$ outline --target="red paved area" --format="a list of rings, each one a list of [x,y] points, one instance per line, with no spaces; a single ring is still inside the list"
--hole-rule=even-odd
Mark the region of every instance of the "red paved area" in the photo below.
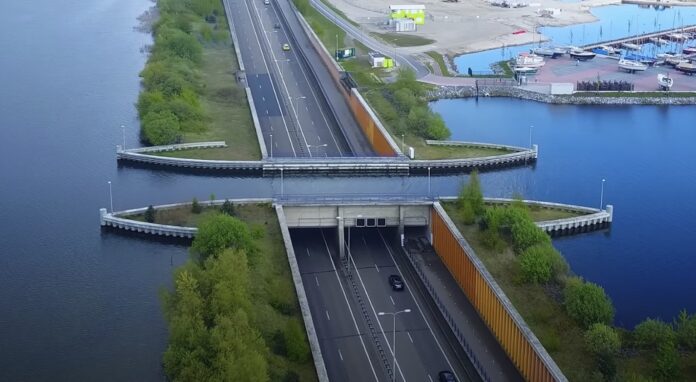
[[[696,75],[689,76],[669,66],[652,67],[643,72],[633,74],[620,70],[618,66],[618,59],[599,56],[591,60],[579,63],[565,56],[557,59],[546,59],[546,65],[539,70],[538,74],[530,78],[528,83],[531,85],[536,82],[541,83],[575,83],[579,81],[595,81],[599,76],[599,80],[607,80],[628,81],[634,83],[636,91],[658,91],[657,77],[658,73],[670,74],[674,81],[672,91],[696,91]]]

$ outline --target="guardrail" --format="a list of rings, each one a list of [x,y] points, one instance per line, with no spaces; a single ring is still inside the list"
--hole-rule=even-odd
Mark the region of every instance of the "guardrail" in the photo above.
[[[177,144],[154,146],[135,148],[125,150],[119,145],[117,145],[117,151],[123,151],[133,153],[152,153],[193,149],[223,148],[227,146],[225,141],[213,141],[209,142],[200,142]]]
[[[426,144],[436,146],[463,146],[467,147],[488,148],[511,151],[518,152],[532,151],[538,150],[538,145],[536,150],[535,150],[535,146],[528,148],[516,146],[477,142],[457,141],[451,140],[425,140]]]

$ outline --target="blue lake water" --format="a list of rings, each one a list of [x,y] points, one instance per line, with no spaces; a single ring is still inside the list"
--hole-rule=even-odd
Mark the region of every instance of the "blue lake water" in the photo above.
[[[432,108],[441,114],[452,131],[452,139],[489,142],[528,146],[531,125],[532,141],[541,147],[536,167],[482,175],[485,195],[509,197],[516,192],[528,198],[595,206],[600,206],[601,180],[605,178],[604,202],[615,205],[615,221],[609,233],[600,232],[555,240],[555,244],[568,260],[574,272],[603,286],[615,302],[617,324],[630,327],[647,316],[659,316],[670,321],[683,307],[696,312],[696,279],[692,276],[696,265],[696,240],[692,223],[696,215],[696,163],[693,159],[693,144],[696,140],[696,111],[694,107],[638,106],[563,106],[500,98],[485,98],[478,100],[443,100],[432,103]]]
[[[675,7],[659,10],[652,8],[642,8],[636,5],[626,4],[594,8],[590,12],[599,19],[594,22],[563,27],[540,27],[538,31],[553,40],[549,43],[561,46],[568,45],[578,46],[635,35],[696,24],[696,7]],[[507,47],[462,55],[454,59],[458,71],[463,74],[467,73],[469,66],[475,71],[488,71],[492,63],[516,57],[520,53],[529,51],[539,43]],[[660,52],[678,50],[678,44],[671,44],[657,48],[651,44],[646,44],[642,53],[653,55]]]

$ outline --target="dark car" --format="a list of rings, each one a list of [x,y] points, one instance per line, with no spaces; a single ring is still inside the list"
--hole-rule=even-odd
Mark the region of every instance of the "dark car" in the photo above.
[[[440,371],[438,375],[439,377],[439,381],[442,382],[457,382],[457,381],[453,373],[449,371]]]
[[[391,286],[393,290],[397,291],[398,290],[403,290],[404,288],[404,284],[402,278],[398,275],[390,275],[388,279]]]
[[[281,27],[282,26],[278,23],[275,23],[274,25],[274,29],[280,29]]]

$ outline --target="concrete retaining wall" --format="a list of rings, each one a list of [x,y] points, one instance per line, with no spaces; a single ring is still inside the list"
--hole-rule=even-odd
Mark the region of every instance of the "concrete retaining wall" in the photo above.
[[[125,151],[133,153],[154,153],[161,152],[185,150],[190,149],[199,149],[222,148],[227,147],[226,142],[224,141],[212,141],[210,142],[199,142],[179,144],[152,146],[137,148],[127,149]],[[117,145],[117,152],[124,151],[123,149],[120,145]]]
[[[374,112],[369,106],[357,89],[352,88],[349,103],[350,107],[360,127],[377,154],[381,156],[397,156],[402,153],[390,135],[386,130],[379,119]]]

